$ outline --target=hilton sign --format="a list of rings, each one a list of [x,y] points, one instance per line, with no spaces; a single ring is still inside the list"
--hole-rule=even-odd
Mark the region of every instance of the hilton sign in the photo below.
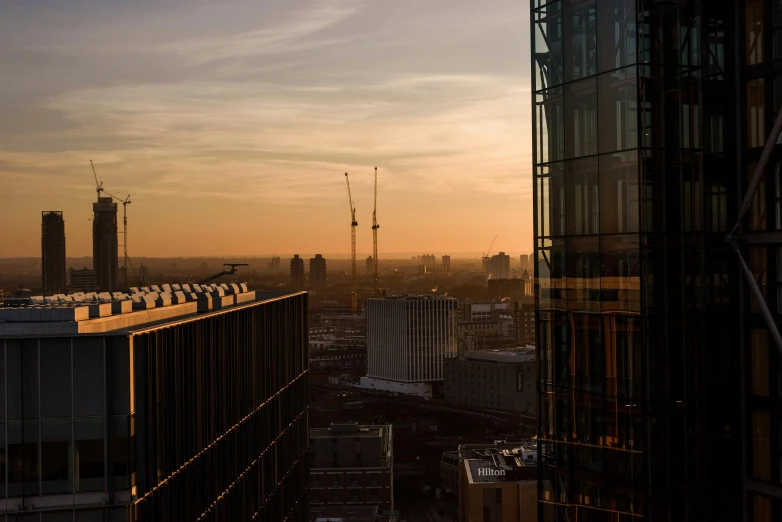
[[[489,468],[477,468],[477,475],[480,477],[496,477],[505,475],[505,470],[501,469]]]

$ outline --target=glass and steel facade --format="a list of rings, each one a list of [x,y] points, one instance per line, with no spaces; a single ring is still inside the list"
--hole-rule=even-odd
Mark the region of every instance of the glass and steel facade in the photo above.
[[[782,3],[765,0],[556,0],[531,1],[533,107],[535,267],[539,377],[539,433],[541,458],[539,497],[541,520],[679,520],[683,521],[780,520],[782,374],[778,353],[725,240],[782,99],[782,26]],[[779,150],[749,214],[741,225],[743,249],[774,313],[782,315],[782,235],[782,159]]]
[[[307,295],[300,293],[250,303],[125,332],[67,336],[32,336],[0,338],[0,521],[27,522],[157,521],[176,522],[239,520],[308,520],[308,452]]]

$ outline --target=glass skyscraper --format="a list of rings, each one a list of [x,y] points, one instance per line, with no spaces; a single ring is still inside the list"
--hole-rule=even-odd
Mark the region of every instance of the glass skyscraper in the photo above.
[[[540,476],[539,503],[541,520],[594,521],[768,521],[781,519],[782,372],[779,355],[725,237],[737,219],[740,203],[782,100],[782,34],[782,2],[766,0],[532,0],[531,7],[534,156],[535,291],[538,323]],[[782,195],[782,161],[777,150],[750,211],[739,226],[742,250],[776,318],[782,309]]]

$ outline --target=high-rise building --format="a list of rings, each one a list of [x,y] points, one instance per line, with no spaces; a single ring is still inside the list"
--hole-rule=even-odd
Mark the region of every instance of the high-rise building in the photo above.
[[[75,292],[97,292],[99,289],[97,273],[93,270],[92,270],[85,267],[81,269],[69,268],[69,280],[70,278],[69,290]]]
[[[98,283],[100,290],[105,292],[118,290],[118,249],[117,226],[117,205],[111,197],[100,197],[97,202],[93,204],[93,268],[96,272],[98,277]]]
[[[366,316],[367,332],[367,355],[368,367],[367,376],[361,379],[362,386],[404,393],[431,396],[431,383],[443,381],[443,359],[457,355],[457,300],[453,298],[424,296],[396,296],[367,300]]]
[[[451,258],[449,255],[446,255],[442,256],[442,271],[445,276],[449,276],[450,274]]]
[[[315,257],[310,259],[310,287],[314,290],[320,290],[326,287],[326,259],[321,254],[317,254]]]
[[[500,253],[491,257],[488,263],[488,273],[490,278],[495,279],[505,279],[510,278],[511,273],[510,270],[510,256],[509,256],[503,252],[498,252]]]
[[[102,303],[66,301],[0,310],[0,380],[4,406],[0,411],[2,460],[0,517],[36,521],[82,520],[168,522],[247,520],[283,520],[308,521],[309,435],[308,431],[307,302],[306,294],[255,294],[242,285],[213,286],[211,293],[173,285],[175,303],[159,294],[135,294],[139,300],[117,293]]]
[[[269,265],[269,270],[274,274],[276,274],[280,272],[281,259],[277,256],[275,256],[270,259]]]
[[[435,270],[436,260],[436,256],[432,254],[421,255],[420,263],[421,261],[421,266],[425,267],[424,273],[430,273]]]
[[[66,274],[66,252],[64,219],[61,211],[43,211],[42,216],[42,246],[41,250],[42,286],[44,294],[58,294],[65,293],[67,289]]]
[[[393,510],[393,446],[391,425],[360,425],[354,422],[332,423],[329,428],[314,428],[310,430],[311,466],[310,473],[311,503],[313,507],[324,505],[375,505],[381,510]]]
[[[373,274],[373,258],[374,257],[370,256],[366,259],[366,274],[370,275]]]
[[[290,285],[292,290],[299,290],[304,288],[304,260],[297,254],[290,260]]]
[[[782,4],[768,0],[674,0],[669,2],[616,0],[569,2],[534,0],[531,4],[533,102],[535,274],[540,399],[538,436],[544,465],[539,499],[543,520],[592,520],[767,521],[782,511],[782,465],[779,432],[782,395],[780,357],[730,244],[723,238],[738,220],[740,204],[780,106],[782,78],[776,66]],[[778,145],[746,217],[739,223],[740,247],[773,315],[782,314],[782,250],[778,244],[782,221],[782,168]]]

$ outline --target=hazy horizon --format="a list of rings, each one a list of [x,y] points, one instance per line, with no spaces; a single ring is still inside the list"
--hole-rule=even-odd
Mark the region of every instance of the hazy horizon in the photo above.
[[[221,252],[349,251],[349,213],[343,172],[349,172],[357,211],[359,250],[371,251],[372,183],[374,165],[379,169],[378,221],[380,258],[399,252],[483,252],[497,233],[493,251],[529,252],[532,248],[531,149],[528,6],[515,0],[445,0],[384,2],[379,0],[155,1],[78,0],[56,3],[34,0],[5,0],[0,21],[0,104],[6,117],[0,120],[0,181],[4,195],[0,215],[0,257],[40,256],[41,210],[64,211],[68,256],[91,256],[91,218],[95,187],[89,162],[92,158],[106,190],[121,198],[130,194],[128,244],[131,257],[222,256]]]

